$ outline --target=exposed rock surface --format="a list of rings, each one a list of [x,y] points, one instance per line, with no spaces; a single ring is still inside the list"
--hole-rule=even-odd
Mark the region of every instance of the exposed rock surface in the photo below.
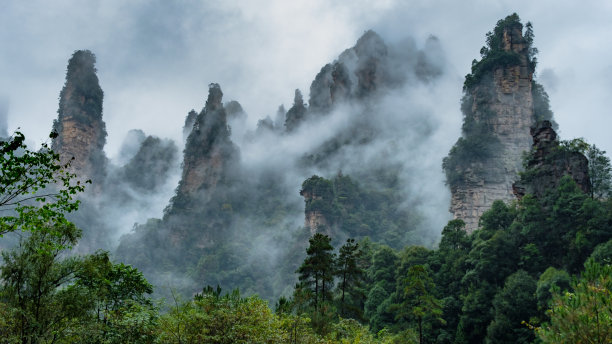
[[[289,132],[298,127],[303,121],[312,116],[324,115],[332,111],[335,106],[351,99],[364,101],[384,90],[402,86],[409,78],[417,78],[423,81],[433,79],[441,74],[441,63],[431,62],[439,60],[439,41],[434,37],[429,37],[425,51],[416,51],[416,46],[409,49],[391,49],[375,31],[368,30],[359,38],[354,47],[347,49],[338,56],[337,60],[322,67],[311,84],[307,108],[297,96],[293,106],[287,113],[286,127]]]
[[[531,131],[533,138],[533,151],[531,156],[527,163],[526,170],[521,179],[513,185],[513,193],[520,199],[526,194],[532,194],[537,197],[543,197],[547,190],[553,190],[558,187],[560,181],[563,176],[568,175],[572,177],[581,190],[588,194],[590,193],[590,181],[588,171],[588,159],[581,153],[574,151],[570,151],[561,147],[557,139],[557,135],[549,121],[543,121],[534,126]]]
[[[487,211],[495,200],[509,201],[513,199],[512,185],[522,168],[523,152],[530,149],[532,139],[530,133],[530,128],[535,122],[532,87],[533,70],[529,54],[528,43],[522,34],[522,25],[517,21],[509,21],[498,27],[501,31],[500,54],[505,54],[507,61],[485,61],[485,56],[482,62],[494,63],[493,67],[483,72],[477,83],[466,88],[462,106],[464,116],[463,137],[453,149],[460,149],[460,142],[465,144],[463,155],[470,158],[458,158],[459,154],[451,149],[450,159],[454,158],[463,160],[452,164],[445,162],[447,177],[455,175],[456,179],[447,181],[451,187],[451,203],[450,210],[455,217],[465,221],[467,231],[471,232],[477,228],[480,216]]]
[[[177,195],[189,195],[201,190],[207,190],[213,188],[219,183],[226,180],[231,174],[239,154],[237,148],[230,139],[230,130],[227,124],[227,115],[222,103],[223,92],[218,84],[210,84],[209,92],[205,107],[196,118],[192,129],[187,140],[184,155],[182,177],[177,190]]]
[[[75,52],[69,61],[65,84],[61,92],[58,113],[58,119],[54,121],[53,129],[59,134],[52,144],[52,148],[59,153],[63,163],[71,160],[71,169],[80,179],[91,179],[96,189],[104,180],[107,160],[103,150],[107,134],[102,117],[103,92],[99,85],[95,67],[95,55],[87,50]]]
[[[316,176],[312,176],[303,183],[299,194],[304,197],[305,205],[305,227],[309,228],[311,235],[317,232],[325,232],[329,234],[330,227],[332,226],[332,218],[334,211],[334,194],[332,182],[321,177]]]

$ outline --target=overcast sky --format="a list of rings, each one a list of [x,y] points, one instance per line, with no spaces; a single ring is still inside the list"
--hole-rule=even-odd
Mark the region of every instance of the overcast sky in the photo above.
[[[272,116],[281,102],[290,107],[295,87],[302,89],[307,97],[309,85],[320,68],[354,43],[365,30],[374,29],[387,41],[395,41],[411,35],[420,47],[430,34],[439,38],[451,66],[448,73],[457,86],[446,95],[457,102],[456,110],[448,112],[449,124],[459,125],[459,103],[463,78],[484,42],[486,32],[492,29],[498,20],[516,11],[524,22],[530,21],[534,24],[535,43],[539,50],[538,78],[545,86],[563,138],[583,137],[612,153],[612,138],[609,117],[612,107],[612,2],[603,0],[564,1],[418,0],[339,1],[321,0],[235,1],[132,1],[0,0],[0,103],[8,104],[9,132],[19,127],[29,139],[41,142],[49,132],[58,106],[58,96],[64,82],[67,61],[74,50],[89,49],[97,55],[98,76],[105,94],[103,115],[109,135],[106,150],[109,156],[114,157],[127,131],[136,128],[143,129],[146,133],[181,140],[181,131],[185,116],[192,107],[199,111],[203,107],[209,82],[220,83],[227,100],[238,100],[247,112],[252,124],[266,115]]]

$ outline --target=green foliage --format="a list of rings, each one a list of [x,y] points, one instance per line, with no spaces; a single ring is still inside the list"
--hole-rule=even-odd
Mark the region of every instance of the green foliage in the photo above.
[[[67,223],[62,226],[56,225],[53,231],[47,230],[33,231],[29,237],[21,240],[18,246],[14,250],[2,252],[3,264],[0,268],[0,275],[2,282],[0,289],[0,295],[5,309],[10,320],[9,326],[1,331],[23,342],[33,342],[47,340],[57,335],[64,336],[71,324],[71,318],[79,317],[82,312],[90,309],[87,298],[83,295],[82,291],[63,287],[74,282],[75,275],[79,268],[79,260],[75,258],[70,258],[59,261],[59,256],[65,248],[76,244],[81,232],[73,224]]]
[[[485,107],[477,114],[473,112],[472,103],[475,99],[487,98],[492,95],[481,95],[477,94],[473,95],[465,94],[462,100],[462,110],[464,117],[462,128],[462,135],[453,146],[450,151],[448,156],[443,159],[442,167],[446,175],[446,182],[451,188],[463,183],[472,176],[467,175],[473,173],[477,175],[487,172],[478,168],[479,164],[492,156],[500,147],[499,139],[493,133],[492,127],[487,122],[496,114]]]
[[[402,199],[396,188],[367,188],[360,185],[349,176],[340,173],[330,180],[315,175],[303,182],[300,194],[304,196],[306,203],[305,212],[316,211],[323,215],[329,224],[331,233],[338,237],[350,237],[360,239],[366,237],[394,248],[399,249],[408,243],[414,243],[415,239],[411,235],[411,222],[416,220],[411,211],[400,207]]]
[[[186,302],[173,308],[159,319],[158,340],[163,343],[285,343],[289,334],[282,330],[284,325],[270,309],[265,301],[255,296],[242,298],[238,290],[222,295],[220,288],[214,289],[209,287],[204,289],[202,293],[196,295],[192,301]]]
[[[365,296],[363,290],[364,272],[362,264],[363,253],[354,239],[347,239],[346,243],[340,248],[338,257],[336,261],[337,269],[335,274],[338,280],[337,293],[340,294],[339,299],[339,315],[344,318],[348,317],[359,320],[363,320],[363,312]]]
[[[146,294],[152,293],[152,287],[137,270],[122,264],[112,264],[106,251],[82,257],[75,256],[62,258],[66,248],[76,244],[81,232],[70,222],[63,227],[56,226],[54,231],[35,231],[21,241],[17,248],[2,253],[4,264],[0,269],[2,281],[0,296],[9,320],[7,326],[1,330],[23,342],[45,342],[49,341],[72,342],[81,342],[85,340],[96,343],[122,343],[132,337],[135,344],[148,342],[146,338],[152,338],[156,312]]]
[[[520,54],[512,51],[508,51],[504,50],[503,40],[505,31],[518,30],[522,32],[523,27],[517,14],[513,13],[504,19],[498,21],[493,31],[487,33],[486,38],[487,45],[481,48],[480,52],[482,59],[479,61],[473,60],[471,73],[466,76],[464,84],[464,91],[470,90],[479,83],[485,74],[491,71],[495,68],[521,64]],[[534,35],[533,34],[532,25],[528,22],[526,34],[523,38],[523,42],[526,46],[530,69],[532,73],[535,69],[536,62],[535,57],[537,53],[537,49],[532,47]]]
[[[531,317],[535,315],[536,305],[535,295],[536,287],[536,282],[528,273],[522,270],[519,270],[508,277],[504,285],[503,289],[496,293],[493,303],[494,311],[494,317],[487,329],[487,336],[484,343],[522,343],[527,344],[532,342],[534,338],[533,332],[522,323],[529,321]]]
[[[547,120],[552,122],[554,130],[557,126],[553,119],[553,113],[550,108],[549,97],[545,90],[543,86],[534,80],[532,80],[532,88],[533,106],[534,110],[533,110],[536,123],[542,121]]]
[[[66,251],[75,245],[81,236],[81,231],[64,217],[66,213],[77,209],[79,203],[71,198],[84,189],[82,183],[73,181],[74,175],[66,171],[67,165],[59,165],[59,156],[45,146],[38,152],[27,151],[22,133],[16,133],[14,137],[0,144],[3,153],[1,165],[0,186],[2,193],[1,206],[12,209],[15,214],[0,218],[3,233],[19,230],[24,232],[15,248],[2,252],[3,264],[0,268],[0,329],[7,342],[36,343],[51,342],[66,343],[70,342],[121,343],[127,341],[135,343],[152,342],[155,312],[150,302],[143,294],[152,292],[152,287],[137,270],[123,264],[113,265],[105,251],[83,257],[66,255]]]
[[[612,264],[612,239],[604,243],[597,245],[593,251],[590,257],[594,259],[595,262],[604,265],[608,264],[608,265]]]
[[[571,280],[569,274],[565,271],[556,269],[552,267],[549,267],[541,274],[537,283],[535,297],[536,295],[538,310],[542,311],[547,309],[552,299],[552,291],[555,290],[565,291],[570,289],[570,284]]]
[[[307,256],[300,268],[296,271],[299,275],[300,284],[300,288],[309,292],[309,302],[314,308],[316,314],[325,302],[331,301],[331,294],[333,283],[335,254],[331,252],[333,248],[331,245],[331,237],[320,233],[315,233],[309,240],[309,246],[306,250]]]
[[[550,310],[548,311],[550,322],[537,329],[536,333],[543,343],[602,343],[612,343],[612,266],[596,264],[593,260],[588,260],[585,264],[585,270],[580,279],[572,283],[573,292],[555,292]]]
[[[396,318],[405,318],[416,322],[419,338],[419,343],[423,343],[423,331],[424,323],[430,325],[434,322],[446,323],[442,316],[442,307],[441,302],[430,292],[435,289],[434,283],[426,267],[422,265],[412,265],[403,281],[404,288],[403,291],[403,300],[400,304]]]
[[[610,159],[606,156],[606,152],[599,149],[594,145],[590,145],[586,151],[586,155],[589,162],[589,175],[591,186],[591,198],[604,199],[609,198],[612,192],[612,167],[610,163]]]
[[[67,171],[68,165],[60,164],[59,155],[50,150],[47,144],[43,144],[41,149],[36,152],[28,150],[24,143],[25,139],[24,135],[18,131],[6,141],[0,141],[0,208],[5,211],[9,211],[7,215],[0,217],[0,235],[18,230],[24,231],[47,230],[53,232],[53,226],[47,226],[50,224],[66,225],[65,213],[78,209],[79,201],[71,199],[75,194],[84,190],[84,184],[79,181],[74,181],[75,175]],[[58,134],[52,133],[50,137],[55,138]]]

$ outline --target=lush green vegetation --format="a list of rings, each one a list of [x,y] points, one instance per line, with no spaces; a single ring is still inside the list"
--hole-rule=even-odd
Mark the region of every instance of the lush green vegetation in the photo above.
[[[515,66],[521,64],[521,55],[513,51],[504,49],[504,35],[505,31],[517,30],[522,33],[523,26],[518,15],[515,13],[498,21],[493,31],[486,34],[486,41],[487,45],[482,47],[480,51],[481,57],[480,61],[475,60],[472,62],[471,73],[466,76],[464,84],[464,90],[468,91],[478,84],[486,74],[499,67]],[[525,44],[529,61],[530,72],[534,73],[536,64],[535,56],[538,50],[532,46],[534,37],[532,29],[531,23],[527,23],[527,29],[523,38],[523,43]]]
[[[349,237],[359,239],[367,237],[373,241],[385,244],[397,249],[414,242],[427,242],[427,237],[416,238],[414,233],[409,230],[415,227],[419,217],[408,209],[401,207],[402,196],[396,188],[371,188],[365,187],[349,176],[340,173],[331,179],[327,179],[315,175],[303,182],[301,192],[305,199],[305,212],[316,211],[321,213],[327,220],[334,240]]]
[[[486,174],[492,172],[485,168],[483,163],[500,152],[499,141],[495,133],[492,120],[496,115],[491,106],[491,100],[497,98],[493,75],[496,69],[515,66],[527,65],[529,74],[533,75],[537,61],[536,56],[538,52],[533,45],[534,36],[531,24],[527,23],[524,32],[519,16],[515,13],[497,22],[494,30],[486,34],[486,45],[481,48],[481,61],[474,60],[472,64],[471,73],[466,75],[464,85],[464,95],[461,101],[461,108],[464,118],[462,129],[462,135],[451,149],[448,155],[443,161],[443,166],[446,176],[446,182],[451,188],[465,183],[472,179],[486,179]],[[548,95],[540,84],[532,79],[531,86],[531,92],[533,100],[533,108],[534,122],[545,120],[552,121],[553,114],[550,108]],[[524,34],[521,42],[514,41],[519,37],[512,36],[513,44],[522,44],[523,48],[519,52],[504,49],[504,39],[511,39],[506,35],[513,35],[514,32]]]

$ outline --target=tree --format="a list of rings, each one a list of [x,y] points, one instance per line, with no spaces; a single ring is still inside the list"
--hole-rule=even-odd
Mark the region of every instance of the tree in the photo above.
[[[45,229],[50,230],[54,227],[45,225],[50,223],[65,224],[64,214],[78,209],[79,201],[71,199],[76,193],[84,191],[84,184],[79,181],[74,181],[76,176],[67,170],[69,164],[60,164],[59,155],[50,150],[47,144],[43,144],[39,151],[30,151],[25,144],[25,136],[20,132],[15,132],[13,136],[5,141],[0,141],[0,210],[9,211],[7,215],[0,218],[0,235],[17,230],[30,231]],[[58,133],[51,133],[50,138],[55,138]]]
[[[10,215],[0,218],[2,233],[18,230],[24,231],[16,247],[2,252],[3,264],[0,268],[0,310],[3,319],[0,323],[0,330],[9,342],[33,343],[50,342],[96,342],[96,338],[107,343],[133,342],[138,343],[145,341],[153,326],[144,326],[147,317],[147,325],[152,325],[155,311],[144,294],[152,292],[152,288],[137,270],[121,264],[115,265],[111,263],[107,252],[101,252],[83,257],[67,255],[66,251],[75,245],[81,236],[81,231],[65,218],[65,213],[77,210],[79,203],[71,198],[85,187],[79,182],[74,182],[75,175],[66,171],[67,165],[60,165],[58,156],[44,144],[39,152],[30,152],[25,145],[23,134],[17,132],[12,139],[0,143],[0,149],[3,153],[0,168],[0,207],[14,211]]]
[[[487,336],[485,340],[486,343],[531,343],[534,338],[532,331],[521,323],[529,321],[531,317],[535,315],[536,307],[536,300],[535,296],[536,286],[536,282],[526,271],[520,270],[508,277],[502,290],[496,294],[493,301],[494,311],[494,318],[487,328]]]
[[[562,293],[557,290],[554,294],[552,304],[549,310],[550,322],[537,329],[536,333],[543,343],[567,344],[572,343],[587,343],[602,344],[612,342],[612,265],[599,265],[592,258],[585,263],[585,270],[580,279],[572,284],[574,292],[566,292]]]
[[[414,265],[409,268],[408,273],[404,281],[404,300],[400,306],[397,318],[403,317],[416,321],[419,337],[419,343],[423,343],[423,323],[424,319],[430,319],[442,323],[446,323],[442,317],[442,307],[441,302],[430,292],[436,288],[427,268],[423,265]]]
[[[363,305],[365,298],[364,292],[361,290],[363,279],[363,270],[360,263],[362,255],[359,245],[354,239],[347,239],[347,242],[340,248],[338,258],[336,262],[337,268],[336,275],[340,281],[337,287],[340,294],[340,314],[343,318],[347,316],[347,307],[353,317],[359,320],[363,317]],[[352,302],[346,302],[346,297],[347,293]]]
[[[75,256],[59,261],[59,257],[64,248],[73,246],[77,241],[81,231],[72,224],[67,222],[61,226],[57,225],[53,230],[32,231],[29,237],[22,239],[14,250],[1,252],[4,263],[0,270],[1,283],[0,294],[3,303],[2,307],[8,310],[11,321],[11,325],[1,331],[11,335],[23,343],[38,342],[52,338],[56,336],[62,337],[71,324],[71,319],[91,310],[91,304],[83,295],[83,290],[63,287],[74,281],[75,275],[79,268],[79,260]]]
[[[289,339],[289,333],[282,328],[283,324],[270,309],[265,301],[256,296],[245,298],[241,297],[238,290],[222,295],[220,288],[207,287],[191,301],[183,303],[161,317],[158,333],[160,342],[169,343],[287,343]]]
[[[303,263],[296,272],[299,274],[299,280],[302,287],[314,293],[310,301],[313,304],[315,312],[319,310],[321,303],[327,301],[331,300],[331,288],[333,283],[334,259],[333,248],[331,244],[331,237],[320,233],[315,233],[309,240],[309,246],[306,251],[307,256]]]
[[[391,301],[392,295],[396,290],[396,277],[395,272],[399,264],[399,259],[395,251],[387,246],[380,246],[372,253],[371,264],[367,271],[367,276],[369,284],[366,301],[364,307],[365,315],[369,320],[371,330],[377,332],[388,326],[392,325],[394,321],[394,316],[389,309],[392,303]]]
[[[589,162],[589,175],[591,186],[591,198],[604,199],[609,197],[612,190],[612,167],[610,163],[610,159],[606,156],[606,152],[599,149],[594,145],[589,145],[589,147],[586,151],[586,155]]]

